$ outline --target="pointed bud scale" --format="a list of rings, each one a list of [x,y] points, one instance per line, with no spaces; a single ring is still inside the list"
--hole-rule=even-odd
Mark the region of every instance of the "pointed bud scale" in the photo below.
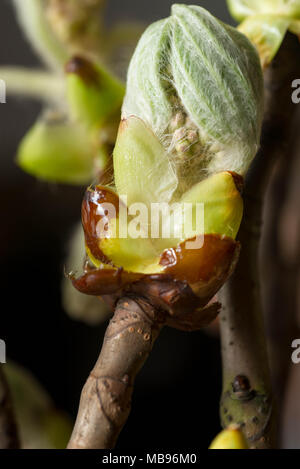
[[[72,117],[88,127],[98,125],[99,127],[113,116],[120,110],[124,94],[124,85],[98,65],[93,64],[84,58],[78,56],[71,59],[66,65],[67,83],[67,93],[70,110]]]

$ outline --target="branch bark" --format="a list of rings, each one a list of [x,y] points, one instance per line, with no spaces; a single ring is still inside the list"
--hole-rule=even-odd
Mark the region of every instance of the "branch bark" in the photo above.
[[[1,364],[0,369],[0,449],[20,449],[20,443],[12,403],[11,397],[8,385]]]
[[[165,321],[165,316],[162,312],[151,305],[146,299],[126,297],[119,300],[113,317],[106,332],[102,349],[99,358],[82,391],[77,420],[68,447],[70,449],[106,449],[113,448],[130,412],[132,391],[135,378],[138,372],[146,360]]]
[[[290,394],[289,390],[293,368],[291,357],[292,350],[291,345],[294,339],[300,337],[298,298],[298,286],[300,275],[300,246],[299,183],[300,166],[299,149],[300,140],[298,128],[300,115],[298,110],[294,125],[293,132],[286,155],[277,166],[268,191],[265,214],[266,218],[266,225],[262,241],[262,251],[265,315],[266,319],[272,380],[275,395],[278,402],[288,401]],[[291,426],[285,425],[284,418],[285,406],[281,405],[279,411],[280,430],[279,431],[280,441],[287,441],[286,432]]]
[[[291,342],[299,336],[297,301],[298,282],[300,269],[300,218],[298,214],[299,190],[297,190],[297,200],[292,200],[291,191],[293,184],[299,186],[299,141],[297,128],[294,132],[285,158],[280,161],[273,178],[268,197],[268,216],[263,241],[263,248],[262,257],[267,278],[264,280],[265,286],[265,308],[272,377],[275,395],[281,403],[284,397],[289,370],[291,363]]]
[[[265,73],[265,116],[262,133],[261,148],[246,179],[244,195],[245,205],[245,214],[239,235],[242,246],[241,256],[235,272],[221,292],[221,300],[223,304],[221,319],[222,356],[223,364],[223,391],[221,399],[221,419],[224,427],[233,422],[240,425],[253,448],[268,448],[276,446],[276,415],[274,401],[272,397],[262,311],[258,262],[259,243],[260,239],[264,196],[275,162],[285,155],[296,107],[291,100],[291,83],[300,74],[300,48],[298,38],[288,32],[276,57]]]

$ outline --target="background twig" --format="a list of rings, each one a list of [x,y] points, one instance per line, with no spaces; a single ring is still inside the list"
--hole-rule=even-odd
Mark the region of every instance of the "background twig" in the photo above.
[[[98,360],[83,389],[76,423],[68,447],[70,449],[96,449],[113,448],[120,432],[128,417],[130,410],[133,386],[136,375],[146,360],[148,356],[164,322],[164,315],[142,298],[122,298],[117,304],[114,315],[107,329],[102,349]]]
[[[242,426],[253,448],[263,448],[274,447],[276,443],[274,402],[272,398],[264,331],[260,293],[260,284],[258,264],[258,253],[265,191],[275,162],[285,155],[291,127],[296,107],[291,100],[291,82],[300,74],[300,48],[298,38],[288,33],[276,57],[265,73],[265,116],[262,134],[261,148],[246,179],[244,195],[245,205],[245,214],[239,236],[242,246],[241,256],[235,273],[223,289],[221,295],[223,310],[221,318],[222,354],[223,362],[223,392],[221,400],[221,419],[224,426],[234,422]]]

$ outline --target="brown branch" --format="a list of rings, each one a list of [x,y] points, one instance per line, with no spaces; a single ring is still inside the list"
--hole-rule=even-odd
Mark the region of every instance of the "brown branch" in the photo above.
[[[297,318],[297,299],[298,281],[300,269],[300,245],[299,238],[300,234],[299,211],[295,201],[291,200],[290,190],[293,182],[299,185],[299,172],[297,166],[299,150],[299,137],[293,136],[286,157],[280,161],[273,178],[269,193],[267,221],[263,241],[262,258],[266,276],[265,282],[265,305],[272,377],[275,393],[280,403],[284,396],[291,359],[291,344],[293,339],[299,337],[299,330]],[[299,190],[297,194],[299,198]]]
[[[20,448],[19,438],[12,403],[11,397],[9,389],[2,367],[4,365],[0,365],[0,449],[16,449]]]
[[[264,196],[274,164],[280,158],[285,155],[291,127],[296,107],[291,100],[291,83],[300,73],[300,48],[298,38],[288,33],[275,59],[265,73],[265,116],[262,133],[261,148],[246,179],[244,196],[245,204],[245,214],[239,236],[242,246],[241,256],[236,271],[222,291],[221,296],[224,307],[221,317],[221,327],[223,370],[223,391],[221,401],[221,419],[224,426],[234,422],[241,425],[252,447],[257,448],[267,448],[276,446],[276,414],[271,389],[265,340],[260,291],[258,256]]]
[[[133,386],[136,375],[146,360],[165,320],[165,315],[151,305],[147,300],[137,298],[122,298],[118,303],[113,317],[107,330],[100,356],[83,389],[77,419],[68,447],[70,449],[98,449],[113,448],[120,432],[128,417],[130,410]]]
[[[279,161],[270,185],[266,202],[266,225],[262,242],[262,257],[264,272],[264,298],[272,381],[276,398],[281,404],[279,417],[281,438],[285,430],[282,425],[283,411],[282,402],[287,398],[286,394],[289,381],[289,374],[292,368],[291,355],[291,342],[300,336],[300,331],[298,321],[298,284],[300,276],[300,253],[299,176],[300,165],[299,152],[299,113],[295,120],[293,132],[287,152],[286,157]]]

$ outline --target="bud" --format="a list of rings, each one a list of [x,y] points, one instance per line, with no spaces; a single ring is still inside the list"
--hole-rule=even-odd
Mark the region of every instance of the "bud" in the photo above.
[[[262,66],[265,67],[272,61],[280,47],[285,35],[288,30],[293,33],[299,36],[300,32],[300,0],[293,0],[289,1],[283,0],[227,0],[228,7],[233,17],[238,21],[242,22],[238,28],[241,32],[245,34],[256,47],[259,53]]]
[[[300,19],[300,0],[232,0],[227,0],[228,7],[232,16],[238,21],[242,21],[249,16],[254,15],[264,14],[271,15],[279,15],[288,17],[296,19]]]
[[[249,449],[248,444],[240,428],[236,425],[231,425],[216,436],[216,437],[211,444],[209,448],[214,450],[221,449]]]
[[[97,186],[88,189],[82,208],[82,218],[88,256],[94,267],[78,279],[72,279],[75,286],[84,293],[98,295],[119,292],[128,284],[141,281],[150,282],[158,278],[181,282],[199,297],[202,308],[212,298],[231,274],[238,256],[239,244],[234,241],[240,225],[243,211],[243,203],[240,191],[244,175],[258,148],[263,110],[263,83],[261,66],[255,49],[244,35],[219,21],[202,8],[194,6],[174,5],[171,16],[150,26],[142,36],[129,67],[127,86],[120,127],[113,155],[114,173],[114,187]],[[160,202],[167,209],[155,219],[158,223],[153,223],[152,211]],[[204,206],[203,225],[196,223],[198,204]],[[157,224],[161,225],[158,234],[151,231]],[[192,223],[186,223],[184,216],[187,212]],[[170,226],[170,235],[166,233],[165,227]],[[140,230],[130,231],[132,225]],[[199,237],[204,243],[196,244]],[[174,205],[183,211],[179,214]]]
[[[132,115],[140,118],[147,124],[162,144],[179,177],[178,191],[182,192],[215,171],[232,171],[244,175],[257,151],[259,145],[263,106],[263,79],[257,53],[245,36],[215,18],[203,8],[197,6],[173,5],[171,16],[152,25],[146,30],[139,42],[129,67],[126,93],[122,114],[125,119]]]
[[[273,15],[258,15],[256,16],[251,16],[243,21],[240,25],[238,29],[246,35],[257,48],[260,58],[263,69],[270,64],[278,51],[287,32],[291,25],[291,21],[288,17]]]
[[[119,114],[124,95],[124,87],[122,83],[99,65],[93,64],[84,58],[77,56],[71,59],[66,65],[67,83],[67,93],[71,117],[87,126],[97,126],[99,127],[109,120],[115,114],[117,114],[117,123],[119,120]]]
[[[86,132],[82,127],[61,119],[61,117],[55,114],[47,113],[44,117],[37,122],[27,134],[22,141],[19,147],[17,158],[18,164],[26,171],[34,176],[48,181],[59,182],[74,184],[85,184],[89,182],[93,176],[94,164],[94,156],[91,150],[90,141]]]
[[[102,23],[103,9],[106,0],[46,0],[45,8],[47,17],[52,27],[53,31],[57,37],[68,49],[72,53],[84,52],[88,54],[96,54],[101,47],[101,43],[103,39]]]

